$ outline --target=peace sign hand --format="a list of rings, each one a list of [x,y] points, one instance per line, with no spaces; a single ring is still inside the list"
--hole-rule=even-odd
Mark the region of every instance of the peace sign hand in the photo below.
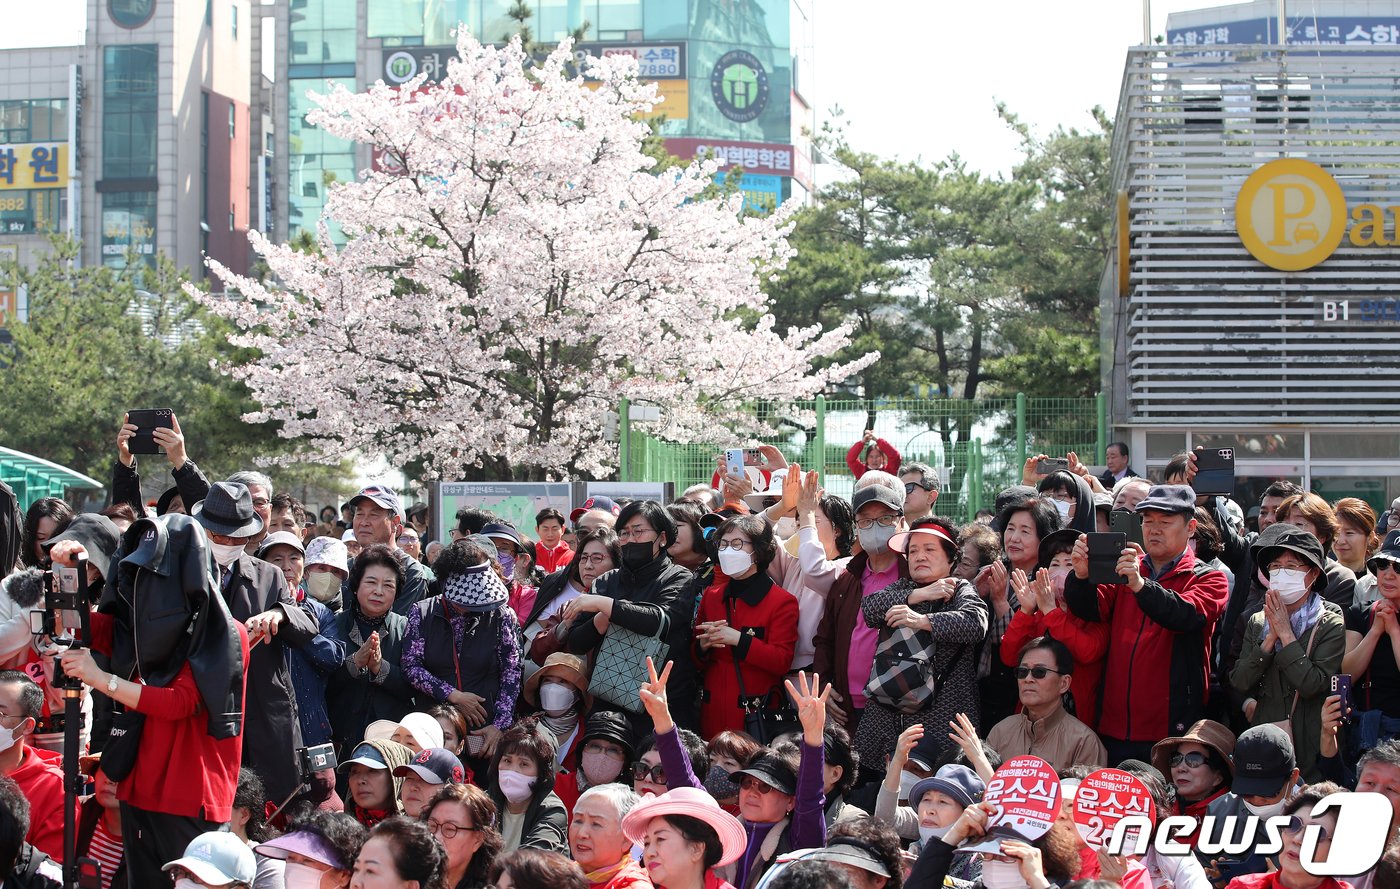
[[[656,734],[663,734],[670,731],[674,726],[669,710],[666,687],[673,665],[669,660],[658,677],[652,658],[648,656],[647,661],[649,681],[640,687],[639,695],[644,706],[652,720]]]

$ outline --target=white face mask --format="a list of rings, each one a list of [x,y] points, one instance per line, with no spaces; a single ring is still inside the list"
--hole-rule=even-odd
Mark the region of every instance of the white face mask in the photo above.
[[[719,561],[721,570],[730,577],[735,577],[744,573],[752,567],[753,563],[752,555],[744,551],[732,549],[719,550]]]
[[[539,693],[542,709],[551,716],[559,716],[564,714],[573,706],[576,699],[576,691],[572,686],[551,682],[544,682],[539,689]]]
[[[240,544],[220,544],[210,540],[209,546],[216,561],[221,567],[228,567],[244,554],[244,546]]]
[[[1282,814],[1283,809],[1285,805],[1287,794],[1275,803],[1265,806],[1256,806],[1243,799],[1241,801],[1246,809],[1251,813],[1264,819]]]
[[[323,872],[304,864],[293,862],[286,862],[283,881],[285,889],[319,889]]]
[[[204,889],[204,887],[199,883],[190,878],[183,878],[176,881],[174,885],[174,889]]]
[[[1013,861],[986,860],[982,862],[981,881],[985,889],[1023,889],[1027,885],[1020,872],[1019,865]]]
[[[1292,605],[1304,597],[1308,591],[1306,583],[1306,572],[1298,569],[1285,569],[1281,568],[1269,571],[1269,587],[1278,594],[1285,605]]]
[[[920,839],[923,843],[927,844],[931,839],[936,838],[942,839],[952,827],[928,827],[920,824],[919,829]]]
[[[921,778],[917,775],[908,771],[902,771],[900,779],[899,800],[907,800],[911,791],[914,786]]]
[[[308,575],[306,581],[307,592],[314,599],[323,603],[327,603],[339,598],[341,593],[341,582],[338,576],[332,573],[318,571]]]
[[[1070,512],[1075,504],[1057,499],[1052,501],[1063,522],[1070,520]]]
[[[780,538],[787,539],[798,533],[798,526],[795,518],[789,516],[785,516],[774,523],[774,534]]]
[[[20,729],[24,725],[23,720],[20,725],[10,729],[0,726],[0,754],[2,754],[10,749],[21,735]]]

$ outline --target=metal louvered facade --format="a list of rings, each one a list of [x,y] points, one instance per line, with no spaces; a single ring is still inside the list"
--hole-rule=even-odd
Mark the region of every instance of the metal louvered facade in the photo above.
[[[1102,306],[1105,385],[1113,391],[1113,424],[1135,432],[1136,443],[1151,429],[1400,426],[1400,235],[1394,226],[1400,213],[1400,52],[1395,48],[1216,46],[1212,57],[1173,48],[1139,47],[1129,51],[1115,124],[1112,175],[1119,198],[1120,252],[1105,271]],[[1278,272],[1252,257],[1236,232],[1235,199],[1246,178],[1265,162],[1287,157],[1306,158],[1326,170],[1340,185],[1349,208],[1368,203],[1387,209],[1384,236],[1393,245],[1355,246],[1345,238],[1328,259],[1305,271]]]

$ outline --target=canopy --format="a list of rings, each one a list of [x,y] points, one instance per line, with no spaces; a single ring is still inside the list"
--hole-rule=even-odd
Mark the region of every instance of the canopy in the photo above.
[[[105,486],[101,483],[76,471],[32,455],[0,446],[0,480],[8,484],[15,492],[21,511],[26,511],[32,503],[45,497],[63,498],[68,489],[102,490]]]

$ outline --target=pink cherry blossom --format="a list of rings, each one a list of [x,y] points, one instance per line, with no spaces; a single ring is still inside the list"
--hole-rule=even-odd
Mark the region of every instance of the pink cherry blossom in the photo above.
[[[348,240],[337,249],[320,220],[318,257],[250,235],[272,273],[269,284],[234,275],[212,260],[209,268],[245,299],[197,298],[237,325],[234,344],[256,350],[257,359],[229,370],[247,383],[262,408],[244,419],[281,421],[284,436],[303,440],[313,455],[333,457],[355,448],[398,465],[423,457],[431,471],[450,477],[499,455],[532,474],[558,478],[607,474],[616,464],[616,447],[601,435],[607,416],[623,397],[661,409],[649,432],[673,440],[727,441],[760,430],[743,406],[756,398],[781,403],[810,396],[877,360],[877,353],[846,363],[816,367],[849,343],[849,327],[777,330],[760,283],[789,257],[790,206],[762,219],[740,215],[741,198],[700,199],[716,167],[712,161],[657,173],[641,148],[648,129],[636,116],[659,102],[655,85],[637,81],[633,59],[598,59],[589,70],[593,83],[569,72],[570,46],[562,44],[542,65],[530,68],[518,43],[496,49],[462,34],[443,82],[428,85],[422,75],[396,89],[381,82],[358,95],[336,85],[307,118],[328,133],[371,146],[395,172],[370,171],[330,189],[326,211]]]

